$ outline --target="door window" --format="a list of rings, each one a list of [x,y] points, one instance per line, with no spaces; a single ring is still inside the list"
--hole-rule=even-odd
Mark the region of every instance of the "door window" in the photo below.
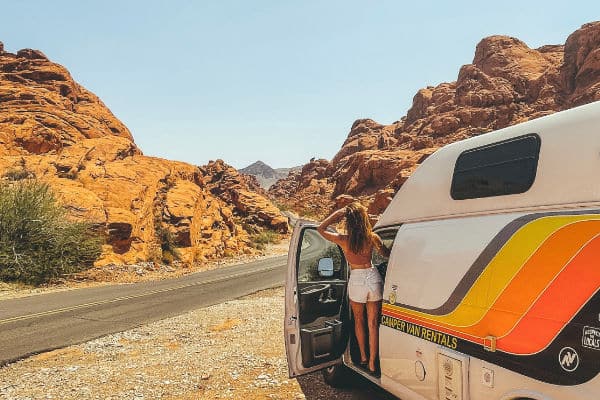
[[[346,280],[345,260],[341,248],[337,245],[325,239],[314,229],[306,229],[303,233],[300,250],[298,268],[298,283],[321,281],[340,280]]]

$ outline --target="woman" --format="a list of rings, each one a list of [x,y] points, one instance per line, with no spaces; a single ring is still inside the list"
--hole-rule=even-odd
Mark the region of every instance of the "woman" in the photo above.
[[[319,233],[328,240],[340,245],[350,266],[351,272],[348,287],[350,302],[355,321],[355,332],[361,355],[361,366],[367,367],[372,374],[376,373],[376,360],[378,353],[378,326],[382,299],[383,281],[377,269],[371,265],[371,255],[374,248],[383,255],[389,258],[389,251],[383,244],[380,238],[373,231],[365,207],[356,201],[347,206],[336,211],[326,218],[318,227]],[[327,231],[327,227],[345,218],[347,234],[332,233]],[[367,357],[366,344],[367,329],[365,325],[367,321],[369,341],[369,357]]]

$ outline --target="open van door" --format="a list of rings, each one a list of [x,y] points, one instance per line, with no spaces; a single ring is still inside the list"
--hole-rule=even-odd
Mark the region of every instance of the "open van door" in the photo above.
[[[321,369],[341,362],[341,356],[346,347],[348,339],[348,317],[349,311],[346,293],[348,276],[347,264],[340,247],[324,238],[317,232],[315,223],[300,220],[296,225],[293,233],[288,256],[288,266],[285,291],[285,314],[284,329],[286,350],[290,377],[295,377]]]

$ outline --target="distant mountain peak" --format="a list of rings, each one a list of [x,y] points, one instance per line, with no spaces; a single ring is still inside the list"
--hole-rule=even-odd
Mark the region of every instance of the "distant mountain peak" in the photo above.
[[[287,177],[288,173],[292,170],[297,169],[302,167],[284,168],[279,168],[275,169],[271,167],[262,161],[259,160],[246,167],[239,170],[242,173],[255,176],[259,182],[262,187],[267,190],[271,186],[278,180]]]
[[[258,176],[259,175],[265,178],[273,178],[278,173],[274,169],[262,161],[259,160],[244,168],[239,170],[241,172],[246,174]]]

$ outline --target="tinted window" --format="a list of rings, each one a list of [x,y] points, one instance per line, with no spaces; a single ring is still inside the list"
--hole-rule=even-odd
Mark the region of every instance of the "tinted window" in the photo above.
[[[459,156],[456,163],[451,188],[452,199],[459,200],[522,193],[528,190],[534,182],[537,167],[540,145],[540,139],[538,135],[532,134],[465,151]]]

